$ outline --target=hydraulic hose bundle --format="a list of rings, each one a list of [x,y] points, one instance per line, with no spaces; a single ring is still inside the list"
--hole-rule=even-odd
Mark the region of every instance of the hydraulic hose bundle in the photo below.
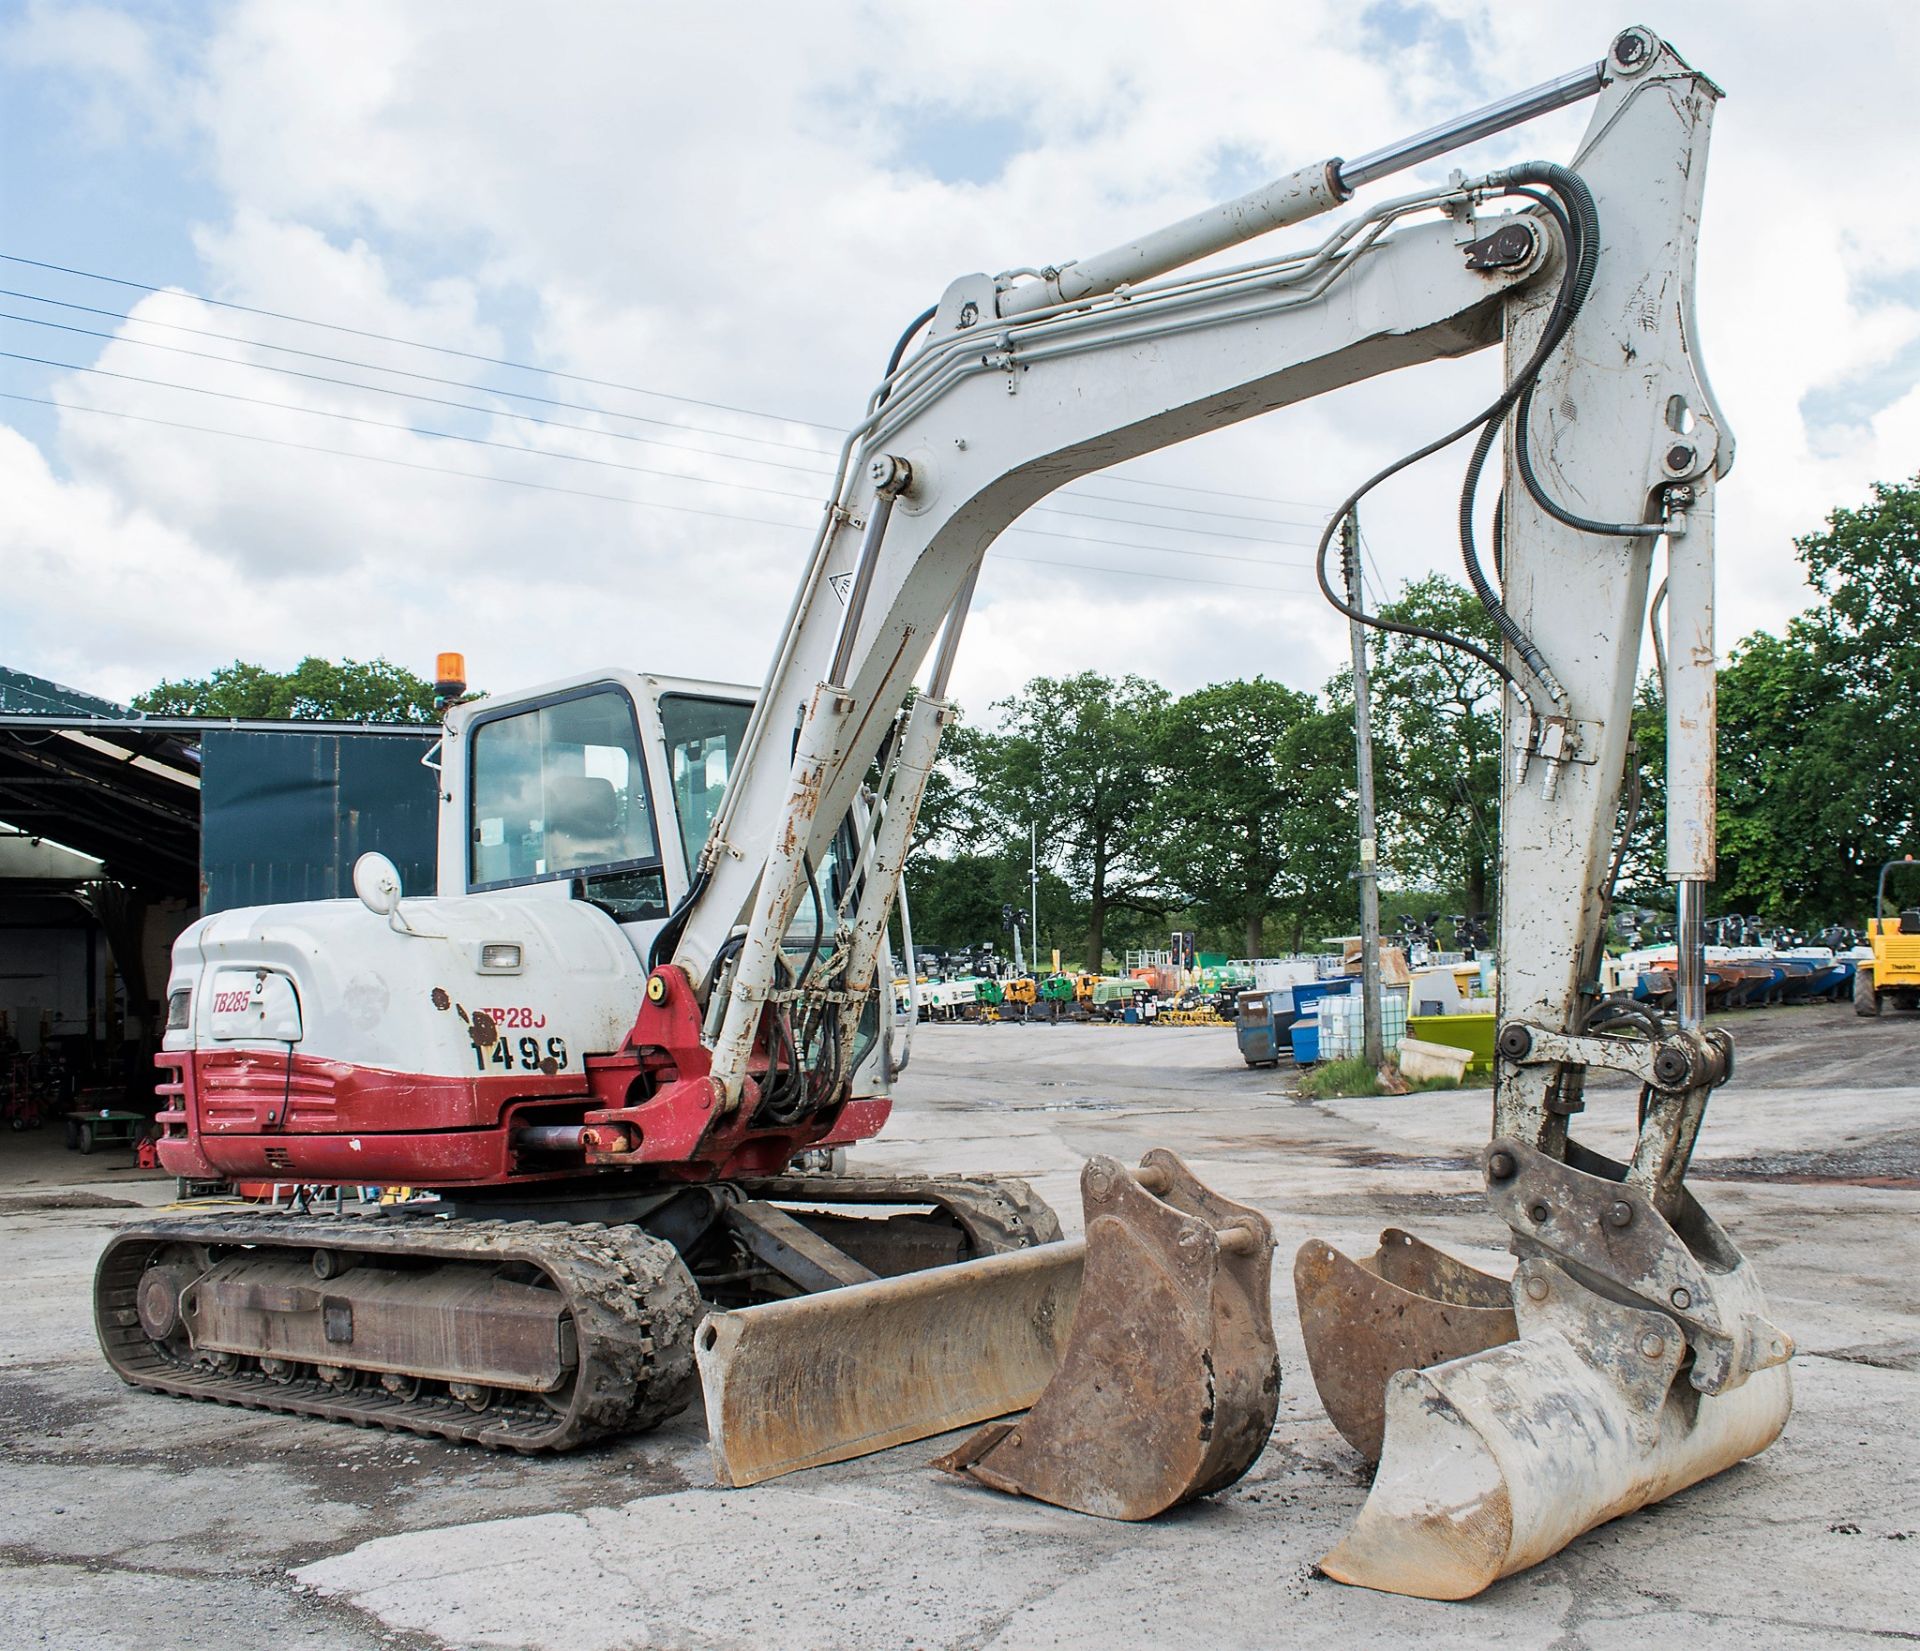
[[[1542,335],[1523,365],[1496,400],[1464,423],[1381,469],[1357,487],[1331,515],[1317,546],[1316,573],[1324,597],[1341,613],[1373,628],[1434,641],[1480,660],[1531,704],[1527,689],[1500,659],[1469,640],[1430,628],[1384,618],[1349,605],[1335,589],[1328,575],[1328,553],[1337,529],[1370,491],[1394,475],[1479,430],[1479,437],[1468,462],[1459,500],[1458,532],[1465,569],[1476,595],[1504,638],[1557,705],[1566,695],[1544,657],[1510,615],[1481,564],[1475,541],[1473,515],[1480,473],[1509,416],[1515,419],[1515,465],[1531,496],[1550,516],[1578,530],[1599,535],[1638,537],[1657,530],[1652,525],[1596,522],[1568,510],[1546,492],[1533,466],[1528,436],[1528,417],[1540,372],[1567,334],[1591,291],[1599,253],[1599,218],[1591,192],[1577,173],[1556,163],[1535,160],[1494,174],[1490,182],[1504,194],[1527,197],[1540,205],[1558,227],[1567,251],[1559,289]],[[1496,514],[1494,547],[1497,572],[1501,558],[1501,528]]]

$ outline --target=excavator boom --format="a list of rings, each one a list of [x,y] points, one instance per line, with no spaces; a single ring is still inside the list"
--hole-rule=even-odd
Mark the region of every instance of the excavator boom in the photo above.
[[[942,719],[951,660],[983,553],[1020,511],[1084,473],[1374,374],[1505,342],[1505,389],[1481,415],[1417,455],[1473,437],[1459,519],[1467,571],[1502,640],[1492,664],[1506,682],[1502,773],[1501,1024],[1488,1190],[1522,1263],[1510,1289],[1392,1233],[1369,1264],[1312,1244],[1296,1269],[1312,1368],[1343,1431],[1381,1466],[1362,1520],[1326,1563],[1329,1575],[1387,1590],[1459,1598],[1556,1550],[1581,1532],[1764,1449],[1785,1425],[1790,1341],[1770,1320],[1750,1266],[1683,1186],[1708,1093],[1731,1072],[1730,1045],[1702,1025],[1700,917],[1713,866],[1712,496],[1734,447],[1697,355],[1692,276],[1716,87],[1649,30],[1631,28],[1592,67],[1354,164],[1316,163],[1244,198],[1037,278],[966,276],[951,286],[846,443],[836,495],[749,736],[794,752],[730,795],[705,853],[709,886],[675,938],[675,958],[696,979],[722,959],[711,1075],[722,1110],[751,1104],[751,1056],[770,1004],[787,1014],[807,993],[782,977],[777,948],[835,821],[876,759],[883,772],[871,836],[903,846]],[[1654,560],[1665,544],[1669,874],[1677,888],[1682,981],[1677,1025],[1599,999],[1596,985]],[[1111,1513],[1120,1502],[1082,1489],[1087,1457],[1127,1430],[1113,1412],[1120,1341],[1196,1320],[1199,1283],[1164,1299],[1094,1268],[1090,1251],[1059,1376],[1025,1422],[945,1459],[977,1480]],[[1381,203],[1302,252],[1194,273],[1183,266],[1253,235],[1327,212],[1361,183],[1526,115],[1591,95],[1597,108],[1572,166],[1533,161]],[[867,989],[899,864],[882,852],[844,910],[824,983]],[[1595,1067],[1641,1079],[1641,1122],[1630,1162],[1610,1163],[1570,1135]],[[1475,486],[1496,450],[1506,461],[1490,574],[1476,545]],[[1154,1406],[1139,1405],[1127,1446],[1149,1458]],[[865,1285],[814,1305],[854,1323]],[[928,656],[933,669],[904,721],[893,716]],[[1038,1439],[1074,1442],[1033,1476]],[[1190,1478],[1171,1466],[1159,1507],[1178,1500]],[[823,1431],[838,1425],[831,1394],[820,1394]],[[805,1391],[784,1420],[807,1424]],[[1019,1443],[1027,1469],[1000,1466]]]

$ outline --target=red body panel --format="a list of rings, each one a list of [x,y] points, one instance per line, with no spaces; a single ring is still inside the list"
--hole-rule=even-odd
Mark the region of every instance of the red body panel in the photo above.
[[[878,1134],[891,1110],[887,1097],[858,1097],[791,1126],[755,1129],[749,1123],[759,1101],[755,1084],[731,1113],[716,1112],[718,1091],[699,1032],[699,1008],[684,973],[667,967],[651,977],[664,983],[659,1000],[644,1002],[626,1048],[613,1056],[587,1057],[585,1073],[506,1072],[455,1077],[401,1073],[280,1051],[219,1047],[162,1052],[160,1163],[173,1175],[330,1183],[403,1184],[426,1189],[541,1181],[588,1172],[648,1173],[648,1179],[703,1180],[778,1172],[808,1147],[845,1145]],[[627,1149],[522,1155],[512,1143],[515,1129],[534,1122],[594,1124]]]

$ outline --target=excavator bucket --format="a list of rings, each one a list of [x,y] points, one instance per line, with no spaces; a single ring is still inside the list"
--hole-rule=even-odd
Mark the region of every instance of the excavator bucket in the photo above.
[[[1271,1227],[1256,1211],[1213,1194],[1169,1151],[1148,1152],[1137,1175],[1110,1158],[1093,1157],[1081,1174],[1086,1221],[1085,1274],[1071,1338],[1057,1372],[1026,1417],[987,1427],[935,1464],[988,1486],[1108,1518],[1139,1521],[1236,1481],[1258,1457],[1272,1431],[1280,1378],[1270,1314]]]
[[[1381,1458],[1388,1381],[1397,1371],[1444,1363],[1515,1339],[1516,1325],[1507,1282],[1469,1267],[1398,1228],[1387,1228],[1375,1256],[1356,1262],[1322,1241],[1308,1241],[1297,1253],[1294,1270],[1296,1301],[1311,1372],[1327,1414],[1348,1443],[1371,1463]]]
[[[1385,1383],[1383,1447],[1373,1487],[1352,1529],[1320,1566],[1335,1580],[1415,1597],[1462,1600],[1556,1552],[1585,1531],[1673,1494],[1765,1449],[1782,1431],[1792,1402],[1785,1347],[1775,1347],[1780,1360],[1715,1395],[1696,1390],[1683,1367],[1687,1344],[1674,1317],[1596,1296],[1551,1260],[1523,1260],[1512,1285],[1518,1338],[1427,1368],[1402,1368]],[[1715,1283],[1721,1305],[1765,1319],[1764,1301],[1744,1264]]]
[[[1259,1213],[1214,1195],[1171,1153],[1155,1150],[1132,1173],[1111,1158],[1092,1158],[1081,1175],[1087,1237],[707,1316],[694,1338],[716,1472],[722,1484],[741,1486],[1027,1410],[1018,1426],[988,1428],[940,1464],[995,1486],[1112,1517],[1138,1519],[1238,1479],[1263,1448],[1277,1410],[1278,1378],[1270,1311],[1271,1230]]]
[[[724,1486],[746,1486],[796,1470],[855,1457],[1026,1408],[1040,1395],[1061,1360],[1080,1293],[1085,1244],[1073,1239],[707,1316],[695,1334],[694,1350],[705,1400],[716,1477]]]

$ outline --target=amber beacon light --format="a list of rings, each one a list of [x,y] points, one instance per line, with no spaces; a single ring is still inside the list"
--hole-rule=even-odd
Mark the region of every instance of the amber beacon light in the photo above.
[[[457,700],[465,693],[467,687],[464,656],[457,652],[440,652],[436,657],[434,689],[437,701],[444,704]]]

